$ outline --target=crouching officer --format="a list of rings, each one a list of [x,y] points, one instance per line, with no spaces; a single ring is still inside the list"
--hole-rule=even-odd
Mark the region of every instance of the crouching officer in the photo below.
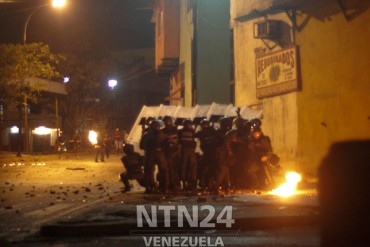
[[[252,138],[248,145],[248,149],[250,150],[250,163],[248,167],[247,175],[253,189],[265,189],[269,187],[273,186],[274,181],[272,175],[269,165],[271,162],[271,157],[273,157],[273,152],[270,138],[263,134],[262,130],[259,125],[254,125],[252,124],[251,128]]]
[[[144,179],[144,175],[142,167],[144,166],[144,157],[138,153],[134,151],[134,147],[132,144],[128,143],[124,145],[123,150],[125,154],[121,159],[122,162],[126,170],[126,171],[120,174],[120,178],[123,183],[125,187],[124,191],[125,193],[130,191],[131,190],[129,182],[129,179],[136,179],[140,185],[144,187],[145,186]]]

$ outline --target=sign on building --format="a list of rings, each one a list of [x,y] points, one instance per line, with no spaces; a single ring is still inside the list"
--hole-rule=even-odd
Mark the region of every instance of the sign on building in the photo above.
[[[256,98],[263,98],[286,93],[298,90],[298,79],[297,46],[296,46],[285,49],[264,55],[256,58]]]

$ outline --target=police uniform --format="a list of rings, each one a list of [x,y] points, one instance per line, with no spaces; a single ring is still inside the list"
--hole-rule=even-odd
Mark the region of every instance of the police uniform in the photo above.
[[[185,120],[183,129],[179,130],[179,134],[180,152],[180,177],[183,184],[183,189],[196,189],[196,181],[197,177],[196,164],[196,157],[195,148],[196,150],[195,132],[192,126],[192,122],[186,122],[191,120]]]
[[[176,127],[172,125],[166,125],[166,127],[162,130],[165,135],[164,151],[168,166],[169,177],[170,183],[170,187],[176,191],[180,188],[179,167],[179,144],[178,131]]]
[[[214,185],[215,180],[216,176],[216,150],[215,146],[216,136],[216,130],[207,123],[202,129],[195,134],[195,137],[199,139],[200,143],[200,147],[203,153],[200,163],[198,166],[198,177],[200,184],[201,188],[209,188],[211,189]]]
[[[126,170],[126,171],[120,174],[121,181],[122,181],[125,186],[125,192],[130,191],[130,188],[129,179],[136,179],[139,183],[141,186],[145,186],[144,175],[142,168],[144,161],[144,157],[139,154],[139,153],[132,151],[131,153],[127,153],[126,156],[122,157],[121,160]]]
[[[144,172],[146,187],[146,192],[152,192],[156,186],[154,176],[155,164],[158,164],[159,170],[163,177],[160,184],[165,193],[167,192],[169,185],[169,178],[167,161],[165,157],[163,147],[165,136],[163,132],[158,127],[158,120],[156,120],[144,135],[142,138],[140,146],[145,149],[145,159]]]
[[[246,188],[248,182],[245,177],[245,175],[249,165],[248,162],[249,161],[248,154],[249,156],[248,148],[248,144],[250,137],[249,133],[249,129],[245,128],[241,125],[238,125],[238,129],[234,129],[230,131],[227,135],[227,143],[233,162],[232,166],[230,168],[230,173],[231,183],[234,188]]]
[[[270,137],[263,135],[259,127],[251,131],[260,131],[260,135],[258,139],[252,138],[248,145],[248,148],[250,152],[250,165],[247,172],[247,175],[250,181],[250,185],[252,188],[263,189],[267,186],[270,181],[266,181],[267,177],[271,181],[270,173],[268,170],[268,161],[272,154],[272,147]],[[261,160],[264,155],[268,160],[264,161]]]

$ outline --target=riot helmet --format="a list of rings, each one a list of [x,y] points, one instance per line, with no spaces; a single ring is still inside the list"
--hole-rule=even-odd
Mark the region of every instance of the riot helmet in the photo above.
[[[207,121],[207,118],[205,118],[200,121],[200,125],[202,129],[209,128],[210,127],[210,123],[208,119]]]
[[[244,119],[240,117],[236,117],[233,121],[233,125],[238,129],[242,128],[244,123]]]
[[[123,152],[127,154],[133,153],[134,151],[134,145],[130,143],[125,143],[127,144],[124,144],[123,148]]]
[[[230,130],[232,126],[231,127],[232,123],[232,119],[224,116],[225,117],[221,117],[218,122],[219,122],[220,129],[226,130]]]
[[[262,123],[262,121],[258,118],[254,118],[249,121],[249,122],[251,126],[256,127],[261,127]]]
[[[173,120],[171,116],[165,116],[163,119],[163,121],[166,127],[167,126],[172,126],[173,124]]]
[[[151,125],[152,128],[159,130],[164,128],[165,126],[164,122],[163,121],[158,119],[159,120],[154,120]]]
[[[147,126],[151,126],[152,122],[156,119],[155,118],[150,116],[146,118],[145,123]]]
[[[193,124],[193,122],[189,119],[185,119],[183,123],[184,128],[192,128]]]

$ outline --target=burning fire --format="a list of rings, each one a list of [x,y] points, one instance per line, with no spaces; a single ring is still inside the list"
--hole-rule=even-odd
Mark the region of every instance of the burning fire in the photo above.
[[[89,132],[88,138],[89,140],[93,145],[97,143],[97,133],[95,131],[91,130]]]
[[[289,172],[285,174],[286,182],[282,184],[277,188],[268,193],[271,194],[283,197],[288,197],[292,195],[297,193],[296,189],[297,185],[301,180],[301,175],[295,172]]]

